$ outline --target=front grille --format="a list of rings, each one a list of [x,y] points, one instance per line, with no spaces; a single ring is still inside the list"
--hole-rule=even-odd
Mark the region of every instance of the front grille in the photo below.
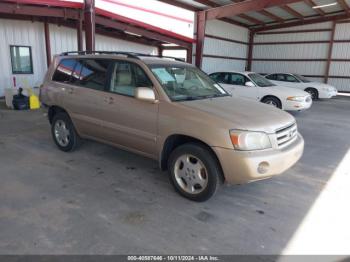
[[[297,127],[296,123],[294,123],[286,127],[280,129],[276,131],[277,144],[279,148],[283,146],[286,145],[297,137]]]

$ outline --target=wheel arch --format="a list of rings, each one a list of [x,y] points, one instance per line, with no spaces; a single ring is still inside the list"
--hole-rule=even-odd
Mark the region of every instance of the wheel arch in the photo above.
[[[277,99],[278,100],[280,104],[282,109],[284,108],[283,104],[281,100],[281,99],[274,95],[268,94],[270,95],[266,95],[261,98],[260,102],[264,102],[262,101],[265,100],[265,99],[270,97],[273,98]]]
[[[199,144],[203,146],[210,152],[217,162],[220,169],[221,170],[220,174],[220,181],[224,183],[225,180],[221,164],[215,152],[208,144],[201,140],[191,136],[180,134],[174,134],[167,137],[163,145],[160,158],[160,168],[164,171],[168,169],[168,160],[171,153],[172,152],[178,147],[184,144],[189,143],[195,143]]]
[[[48,110],[48,118],[51,125],[52,123],[52,121],[55,115],[58,113],[62,112],[63,113],[67,113],[65,114],[69,115],[67,111],[63,108],[59,106],[53,105],[54,106],[50,106]]]

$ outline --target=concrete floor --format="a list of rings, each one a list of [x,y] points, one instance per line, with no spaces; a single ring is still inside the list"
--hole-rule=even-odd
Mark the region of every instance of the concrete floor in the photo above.
[[[178,196],[168,182],[167,174],[159,171],[156,162],[104,145],[87,141],[74,153],[63,153],[57,149],[50,136],[49,126],[43,111],[27,112],[18,112],[0,109],[0,254],[216,254],[281,254],[338,165],[350,147],[350,96],[329,100],[317,101],[309,111],[295,114],[299,128],[306,141],[305,152],[300,162],[284,174],[275,178],[242,186],[223,186],[214,198],[204,203],[195,203]]]

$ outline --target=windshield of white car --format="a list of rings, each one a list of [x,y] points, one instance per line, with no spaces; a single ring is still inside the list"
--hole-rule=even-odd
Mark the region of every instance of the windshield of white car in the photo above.
[[[151,70],[162,86],[164,90],[168,96],[172,101],[184,101],[204,99],[220,97],[227,96],[231,96],[220,85],[216,83],[208,76],[200,70],[194,67],[186,66],[172,65],[168,66],[160,65],[151,65]]]
[[[252,74],[248,74],[248,75],[250,78],[257,86],[262,87],[266,87],[275,86],[275,84],[274,84],[262,76],[258,74],[254,73],[250,73]]]
[[[304,76],[296,74],[294,74],[294,76],[304,83],[310,83],[311,81],[304,77]]]

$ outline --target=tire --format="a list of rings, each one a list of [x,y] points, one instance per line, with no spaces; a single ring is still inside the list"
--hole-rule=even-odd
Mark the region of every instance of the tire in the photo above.
[[[220,184],[221,170],[219,163],[211,151],[210,151],[203,145],[195,143],[189,143],[177,147],[171,154],[168,161],[169,178],[176,191],[181,195],[193,201],[202,202],[207,200],[213,196],[217,190]]]
[[[319,99],[319,94],[317,89],[313,88],[306,88],[305,91],[309,93],[311,96],[312,100],[316,100]]]
[[[282,109],[282,105],[279,99],[275,97],[271,96],[270,96],[263,98],[261,102],[267,104],[271,105],[277,108]]]
[[[75,129],[73,124],[70,118],[67,113],[61,112],[55,115],[52,120],[51,128],[51,132],[53,139],[55,143],[59,149],[65,152],[70,152],[75,150],[78,145],[79,145],[81,140]]]

